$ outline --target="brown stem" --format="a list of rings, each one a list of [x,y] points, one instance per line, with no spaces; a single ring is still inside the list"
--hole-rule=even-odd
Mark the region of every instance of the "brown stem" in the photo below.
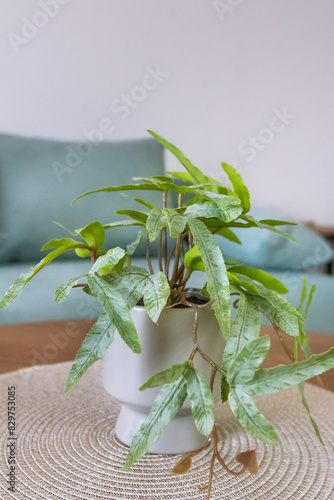
[[[150,256],[149,243],[149,241],[148,232],[146,228],[146,256],[150,273],[153,274],[154,274],[154,272]]]
[[[162,257],[162,241],[163,233],[164,232],[160,231],[159,238],[158,252],[159,268],[160,271],[163,272]]]

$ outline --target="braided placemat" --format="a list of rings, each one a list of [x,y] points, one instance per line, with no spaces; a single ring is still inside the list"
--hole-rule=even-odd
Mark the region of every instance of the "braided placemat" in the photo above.
[[[191,471],[182,476],[171,475],[170,471],[180,456],[147,455],[134,465],[129,472],[122,471],[128,448],[120,443],[114,434],[114,425],[119,409],[118,403],[105,392],[101,383],[101,366],[99,362],[92,366],[77,385],[65,396],[61,393],[71,363],[33,367],[0,376],[0,498],[20,500],[59,499],[165,500],[190,499],[205,500],[206,494],[195,487],[207,483],[211,455],[209,448],[193,459]],[[235,478],[216,465],[212,494],[212,499],[282,500],[301,499],[334,499],[334,393],[307,384],[306,393],[314,416],[322,432],[325,448],[320,444],[313,431],[296,388],[257,399],[258,406],[274,425],[280,436],[280,446],[271,447],[256,441],[246,433],[231,413],[227,405],[217,404],[217,414],[220,425],[220,448],[227,465],[236,469],[241,466],[234,461],[235,454],[256,447],[260,470],[256,477],[246,473]],[[7,476],[8,470],[7,387],[16,387],[16,492],[8,491]]]

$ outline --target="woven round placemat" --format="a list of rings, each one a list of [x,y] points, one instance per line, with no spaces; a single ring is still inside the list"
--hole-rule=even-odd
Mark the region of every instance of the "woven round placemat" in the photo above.
[[[92,366],[77,385],[64,397],[62,390],[71,363],[33,367],[0,376],[0,498],[20,500],[59,499],[165,500],[190,499],[205,500],[206,494],[195,487],[207,483],[211,455],[208,449],[194,458],[191,470],[183,476],[174,476],[169,472],[180,456],[147,455],[135,464],[129,472],[122,471],[128,448],[120,443],[114,434],[114,425],[120,405],[103,390],[100,377],[101,366],[99,362]],[[325,443],[325,448],[317,440],[301,402],[298,390],[294,388],[272,395],[257,399],[258,406],[274,425],[280,437],[280,446],[273,447],[257,442],[244,431],[226,405],[217,404],[217,414],[220,425],[219,439],[222,455],[231,468],[239,468],[233,457],[241,451],[256,448],[260,470],[256,477],[247,473],[234,478],[217,465],[211,499],[235,500],[334,499],[334,394],[307,384],[306,391],[314,417],[317,421]],[[7,439],[7,387],[16,386],[16,490],[14,494],[7,489],[8,458]]]

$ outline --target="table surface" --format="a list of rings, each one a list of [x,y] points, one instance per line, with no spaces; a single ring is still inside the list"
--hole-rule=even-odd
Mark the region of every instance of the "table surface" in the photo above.
[[[5,325],[0,326],[0,373],[5,373],[34,365],[56,363],[73,360],[85,336],[95,321],[95,319],[82,319],[78,320],[67,320]],[[281,363],[286,365],[290,362],[273,328],[266,326],[261,326],[261,335],[269,334],[271,341],[271,347],[268,355],[262,366],[267,368]],[[327,350],[334,345],[334,336],[309,332],[310,344],[313,352],[317,353]],[[325,388],[334,392],[334,368],[322,375],[319,383],[319,378],[309,379],[310,383],[321,385]],[[285,335],[286,344],[293,350],[293,339]]]

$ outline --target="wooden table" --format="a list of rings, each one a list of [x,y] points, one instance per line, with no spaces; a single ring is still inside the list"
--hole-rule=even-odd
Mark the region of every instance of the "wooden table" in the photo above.
[[[73,360],[85,336],[95,321],[94,319],[83,319],[79,320],[67,320],[42,322],[0,326],[0,373],[8,372],[38,364],[56,363]],[[271,339],[271,349],[262,367],[270,367],[281,363],[286,364],[290,362],[275,332],[271,327],[264,326],[260,328],[262,335],[269,334]],[[310,344],[314,354],[327,350],[334,345],[334,336],[325,334],[309,333]],[[323,387],[334,392],[334,369],[321,375]],[[287,343],[293,349],[293,339],[285,335]],[[310,379],[311,383],[318,384],[317,379]]]

